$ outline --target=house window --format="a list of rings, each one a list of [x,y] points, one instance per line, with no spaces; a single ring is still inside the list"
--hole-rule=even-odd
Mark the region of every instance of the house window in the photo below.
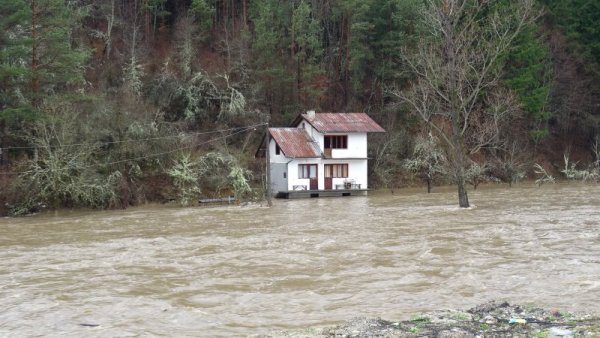
[[[286,179],[287,177],[287,173],[285,172],[283,172],[283,178]]]
[[[329,164],[325,165],[325,173],[324,173],[326,178],[347,178],[348,176],[348,164]]]
[[[347,149],[347,135],[328,135],[324,136],[324,148],[327,149]]]
[[[276,148],[275,151],[276,155],[280,155],[281,154],[281,150],[278,144],[276,144]]]
[[[298,169],[299,176],[297,176],[301,179],[316,178],[317,176],[317,165],[315,164],[299,164],[299,171]]]

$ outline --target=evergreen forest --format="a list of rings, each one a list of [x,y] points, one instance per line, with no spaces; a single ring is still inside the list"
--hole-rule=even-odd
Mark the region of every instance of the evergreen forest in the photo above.
[[[232,195],[241,200],[258,200],[264,197],[265,159],[255,157],[267,126],[288,126],[298,114],[310,110],[325,112],[366,112],[388,132],[369,137],[370,187],[394,189],[409,185],[459,184],[476,188],[482,182],[514,183],[527,178],[542,183],[559,178],[599,181],[600,173],[600,0],[109,0],[0,0],[0,215],[26,214],[49,208],[123,208],[148,202],[194,204],[200,199]],[[459,205],[468,206],[465,194]]]

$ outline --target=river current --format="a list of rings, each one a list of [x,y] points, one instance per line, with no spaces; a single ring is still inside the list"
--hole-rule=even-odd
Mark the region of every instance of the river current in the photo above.
[[[418,312],[450,308],[467,309],[489,300],[499,299],[521,304],[531,303],[552,309],[600,312],[600,186],[571,184],[537,186],[525,184],[511,188],[504,186],[485,187],[468,193],[473,209],[458,209],[455,189],[439,188],[430,195],[416,189],[374,192],[370,196],[297,200],[275,200],[272,209],[258,205],[206,208],[184,208],[149,206],[120,211],[68,211],[0,220],[0,336],[16,337],[109,336],[237,336],[334,324],[359,316],[406,319]]]

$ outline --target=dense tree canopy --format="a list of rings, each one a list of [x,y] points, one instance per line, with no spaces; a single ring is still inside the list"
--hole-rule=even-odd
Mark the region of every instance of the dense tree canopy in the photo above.
[[[408,184],[413,174],[401,165],[415,154],[413,147],[418,135],[429,135],[431,125],[420,119],[412,105],[398,99],[417,87],[420,72],[412,57],[427,52],[431,45],[431,28],[420,19],[432,4],[459,3],[468,6],[482,5],[475,14],[486,26],[476,30],[464,46],[482,45],[496,28],[488,18],[495,13],[510,13],[514,1],[428,0],[98,0],[67,1],[57,0],[0,0],[0,185],[1,205],[24,205],[17,193],[19,178],[35,169],[42,178],[53,155],[67,171],[69,156],[80,156],[75,183],[89,186],[96,179],[111,177],[110,198],[88,204],[123,206],[149,199],[168,200],[177,195],[171,173],[185,160],[193,168],[210,152],[225,158],[237,158],[234,164],[258,171],[262,166],[252,162],[250,149],[258,142],[258,132],[248,132],[268,121],[273,125],[287,125],[296,114],[311,108],[322,111],[365,111],[387,128],[388,135],[375,137],[371,142],[375,185],[396,186]],[[571,151],[575,161],[592,161],[594,141],[600,130],[600,30],[597,19],[600,15],[600,0],[534,0],[538,17],[527,24],[494,61],[492,83],[473,96],[467,134],[463,134],[465,163],[475,163],[496,178],[509,182],[532,171],[532,159],[553,163],[562,161],[562,152]],[[86,145],[85,149],[61,148],[61,153],[41,151],[39,160],[33,158],[40,146],[55,147],[69,143]],[[62,186],[47,194],[59,206]],[[65,198],[65,205],[87,204],[83,198]],[[25,205],[45,202],[32,197]],[[260,186],[260,175],[254,175],[254,186]],[[198,187],[198,191],[210,194],[210,187]],[[64,124],[55,119],[77,119]],[[39,133],[56,127],[55,133]],[[438,83],[441,92],[449,89]]]

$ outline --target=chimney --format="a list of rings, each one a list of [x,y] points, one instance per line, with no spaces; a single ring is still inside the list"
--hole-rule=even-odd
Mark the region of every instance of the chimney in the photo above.
[[[306,114],[307,114],[308,119],[314,119],[316,111],[315,113],[315,110],[308,110]]]

